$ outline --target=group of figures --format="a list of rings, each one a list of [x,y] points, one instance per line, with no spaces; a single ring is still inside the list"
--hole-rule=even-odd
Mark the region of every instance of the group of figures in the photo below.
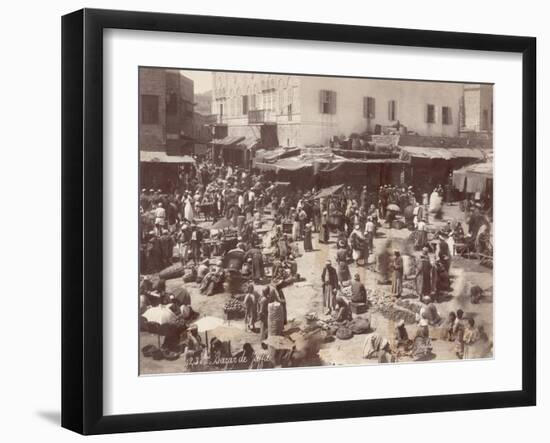
[[[468,235],[459,222],[450,222],[431,233],[429,218],[440,219],[444,188],[436,187],[430,196],[416,194],[412,186],[383,186],[370,193],[366,187],[341,186],[333,194],[320,197],[317,189],[304,190],[268,180],[265,174],[206,161],[199,164],[194,173],[186,172],[172,189],[143,189],[140,198],[140,267],[143,283],[140,289],[142,314],[152,306],[167,305],[183,326],[176,335],[181,339],[165,337],[164,346],[181,353],[191,362],[207,347],[210,356],[227,357],[222,342],[213,337],[209,347],[202,343],[193,324],[200,314],[193,310],[187,284],[198,283],[198,292],[209,296],[224,292],[230,292],[242,305],[246,331],[258,333],[258,342],[264,345],[269,336],[282,336],[288,317],[284,288],[302,279],[298,263],[299,255],[315,253],[317,247],[332,251],[331,238],[336,238],[335,259],[327,260],[319,275],[323,312],[330,324],[347,329],[369,308],[368,291],[358,272],[352,276],[352,268],[376,272],[376,285],[391,285],[391,295],[398,301],[403,295],[405,278],[414,276],[414,295],[421,303],[416,332],[410,339],[404,320],[397,323],[392,341],[373,331],[366,339],[363,351],[364,358],[378,358],[380,362],[393,362],[400,355],[412,356],[416,360],[428,359],[433,351],[428,327],[448,323],[447,339],[456,342],[456,357],[468,358],[468,346],[488,336],[470,319],[464,319],[458,311],[443,322],[435,305],[451,290],[451,258],[463,247],[479,248],[490,236],[490,224],[479,203],[474,202],[467,215]],[[183,294],[166,291],[166,280],[176,277],[183,279]],[[388,231],[407,228],[412,232],[406,242],[394,242]],[[250,357],[255,351],[251,343],[246,343],[241,353]],[[314,248],[314,233],[318,242]]]

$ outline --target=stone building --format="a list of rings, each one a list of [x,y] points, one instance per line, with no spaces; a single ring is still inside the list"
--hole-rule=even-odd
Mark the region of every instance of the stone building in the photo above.
[[[172,154],[184,154],[193,152],[193,137],[196,132],[194,125],[194,85],[192,80],[181,74],[179,70],[154,68],[139,68],[139,146],[140,150],[163,151]]]
[[[401,125],[421,135],[436,136],[459,136],[459,114],[463,93],[464,84],[452,83],[307,76],[246,73],[214,72],[213,76],[212,111],[216,120],[213,136],[218,139],[228,136],[235,136],[261,140],[263,147],[320,145],[327,146],[332,136],[348,136],[353,133],[376,132],[386,126]]]
[[[463,94],[461,126],[460,130],[462,134],[475,133],[491,133],[493,129],[493,85],[485,84],[465,84]]]

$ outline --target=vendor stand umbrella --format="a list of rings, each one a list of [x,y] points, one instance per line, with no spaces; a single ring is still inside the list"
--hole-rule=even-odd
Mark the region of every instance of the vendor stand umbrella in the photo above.
[[[160,335],[163,335],[164,330],[163,325],[175,322],[177,316],[166,305],[160,305],[149,309],[141,315],[148,321],[149,325],[149,332],[157,334],[158,340],[158,346],[160,350]]]
[[[223,325],[224,321],[218,317],[210,316],[204,316],[194,323],[197,327],[199,332],[205,332],[205,339],[207,348],[207,352],[209,348],[208,339],[208,332],[218,327]]]

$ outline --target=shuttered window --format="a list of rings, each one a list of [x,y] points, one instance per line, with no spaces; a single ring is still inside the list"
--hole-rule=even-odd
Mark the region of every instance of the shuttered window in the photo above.
[[[242,98],[242,113],[243,115],[247,115],[249,110],[249,96],[247,95],[243,95]]]
[[[375,98],[373,97],[364,97],[363,100],[363,116],[366,118],[371,119],[375,118]]]
[[[452,116],[451,107],[445,106],[443,106],[442,109],[442,124],[445,125],[451,125],[452,123]]]
[[[397,104],[396,100],[390,100],[388,103],[388,119],[389,121],[393,121],[397,120]]]
[[[427,104],[426,107],[426,122],[429,123],[435,123],[436,120],[435,115],[435,106],[432,104]]]
[[[320,114],[336,114],[336,92],[328,90],[320,90]]]

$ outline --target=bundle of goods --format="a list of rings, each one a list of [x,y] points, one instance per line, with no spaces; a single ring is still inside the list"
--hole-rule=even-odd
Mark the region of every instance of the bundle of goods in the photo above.
[[[240,318],[244,317],[245,311],[244,305],[236,298],[232,298],[226,302],[224,306],[223,310],[228,319]]]
[[[273,302],[268,304],[268,335],[282,335],[283,330],[284,326],[283,309],[282,304],[277,302]]]
[[[161,271],[160,270],[159,277],[162,279],[167,280],[181,277],[185,274],[185,269],[184,265],[179,262],[177,262],[170,266],[169,266]]]
[[[386,304],[382,304],[378,306],[378,311],[386,318],[395,322],[397,322],[404,319],[405,323],[411,324],[416,323],[417,319],[417,315],[412,311],[408,309],[401,307],[397,305]]]
[[[363,334],[367,333],[371,331],[371,327],[370,320],[366,318],[360,317],[356,317],[356,318],[349,322],[347,326],[353,333],[354,334]]]
[[[184,273],[182,279],[185,283],[195,282],[197,278],[197,274],[196,269],[194,266],[188,266],[184,269]]]
[[[340,326],[336,331],[336,337],[341,340],[347,340],[352,338],[353,334],[352,330],[345,326]]]
[[[393,220],[390,228],[399,230],[404,228],[406,225],[404,221],[400,220]]]
[[[397,305],[404,308],[412,311],[417,314],[420,313],[421,306],[422,306],[418,301],[406,299],[398,299],[396,302]]]
[[[170,361],[177,360],[180,356],[180,354],[166,349],[160,349],[153,345],[147,345],[142,348],[142,353],[144,357],[149,357],[155,360],[160,360],[165,359]]]

